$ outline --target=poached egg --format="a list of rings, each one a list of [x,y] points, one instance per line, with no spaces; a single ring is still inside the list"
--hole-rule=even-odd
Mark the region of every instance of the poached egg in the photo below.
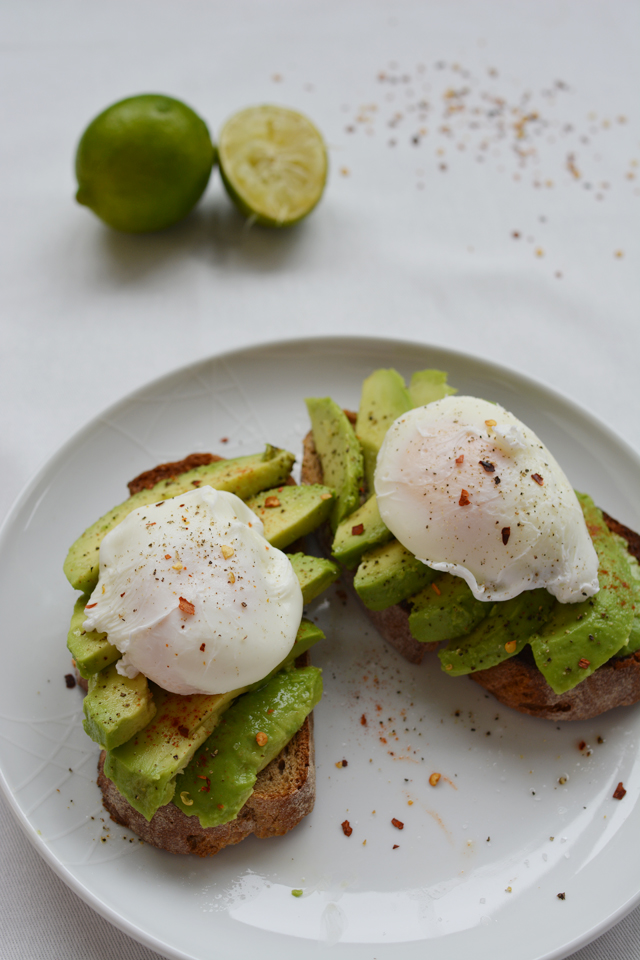
[[[555,459],[533,431],[500,405],[471,397],[450,396],[402,414],[389,428],[378,455],[374,482],[380,514],[387,527],[404,546],[429,567],[464,578],[477,599],[499,601],[510,599],[525,591],[543,587],[563,603],[579,602],[598,592],[598,560],[574,490]]]
[[[105,536],[101,544],[99,582],[87,605],[84,629],[104,632],[123,655],[116,665],[119,673],[132,678],[141,673],[168,691],[183,695],[225,693],[261,680],[285,658],[293,646],[301,618],[303,604],[300,584],[287,556],[264,539],[262,521],[235,495],[206,486],[135,510]]]

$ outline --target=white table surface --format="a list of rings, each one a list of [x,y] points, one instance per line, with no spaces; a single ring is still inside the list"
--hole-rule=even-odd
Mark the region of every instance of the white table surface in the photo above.
[[[117,0],[104,4],[67,0],[25,0],[0,7],[2,101],[1,194],[2,411],[0,519],[37,468],[78,428],[123,395],[175,367],[214,353],[263,341],[317,334],[386,335],[456,348],[505,364],[557,388],[607,423],[636,450],[640,449],[637,384],[640,353],[639,284],[640,135],[637,106],[640,28],[637,5],[621,0],[563,0],[390,2],[359,0],[294,2]],[[251,103],[276,102],[308,112],[326,136],[332,166],[324,200],[308,222],[287,233],[248,229],[225,196],[216,172],[197,211],[181,225],[155,236],[116,235],[74,202],[73,153],[86,122],[109,103],[134,93],[158,91],[184,99],[204,117],[215,135],[228,115]],[[0,956],[4,959],[150,960],[157,955],[111,926],[71,893],[34,852],[2,799],[0,803]],[[575,956],[581,960],[640,957],[640,908]]]

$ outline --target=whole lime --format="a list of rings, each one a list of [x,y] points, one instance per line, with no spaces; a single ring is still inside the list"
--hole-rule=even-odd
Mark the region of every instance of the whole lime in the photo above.
[[[76,154],[77,201],[87,206],[106,223],[117,230],[135,233],[161,230],[183,219],[197,203],[207,185],[215,159],[215,149],[205,122],[183,102],[163,95],[147,94],[124,99],[110,106],[92,121],[82,135]]]

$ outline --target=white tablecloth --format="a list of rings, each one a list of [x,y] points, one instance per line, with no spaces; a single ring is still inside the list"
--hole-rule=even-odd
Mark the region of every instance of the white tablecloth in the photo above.
[[[637,107],[640,26],[637,5],[621,0],[432,1],[330,0],[225,3],[202,0],[112,0],[108,5],[69,0],[4,3],[0,12],[2,99],[1,201],[2,405],[3,410],[1,518],[30,476],[75,430],[121,396],[172,368],[219,351],[285,337],[338,333],[385,335],[457,348],[512,367],[560,390],[607,423],[636,450],[640,449],[638,406],[640,149]],[[308,221],[289,233],[247,228],[227,199],[216,172],[196,213],[181,225],[158,235],[136,237],[114,234],[74,201],[74,148],[85,123],[111,102],[135,93],[158,91],[184,99],[205,118],[215,136],[225,118],[246,104],[278,102],[307,112],[326,136],[331,166],[325,199]],[[156,955],[112,927],[73,895],[35,853],[1,800],[0,955],[3,959],[149,960]],[[640,957],[640,909],[575,956],[581,960]]]

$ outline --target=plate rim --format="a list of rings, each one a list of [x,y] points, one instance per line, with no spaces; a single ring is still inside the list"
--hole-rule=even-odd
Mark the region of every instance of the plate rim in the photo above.
[[[640,453],[610,425],[558,388],[513,366],[494,361],[486,357],[449,347],[401,337],[384,337],[352,334],[269,339],[211,354],[203,358],[179,365],[146,381],[100,410],[78,428],[42,462],[17,495],[0,525],[0,551],[22,505],[36,487],[74,447],[90,436],[97,426],[126,405],[143,397],[151,390],[161,390],[176,378],[182,378],[214,362],[232,361],[271,350],[297,350],[340,346],[345,351],[367,345],[390,352],[398,348],[432,352],[435,360],[449,356],[464,364],[469,364],[493,378],[498,375],[512,385],[523,384],[529,392],[543,394],[549,403],[559,403],[572,414],[607,436],[631,462],[640,475]],[[61,862],[40,836],[17,802],[0,764],[0,787],[9,807],[32,846],[63,882],[91,908],[134,940],[173,960],[201,960],[199,956],[176,949],[117,913],[94,893]],[[640,882],[638,888],[626,901],[594,927],[572,941],[540,956],[538,960],[562,960],[593,941],[614,926],[640,904]]]

